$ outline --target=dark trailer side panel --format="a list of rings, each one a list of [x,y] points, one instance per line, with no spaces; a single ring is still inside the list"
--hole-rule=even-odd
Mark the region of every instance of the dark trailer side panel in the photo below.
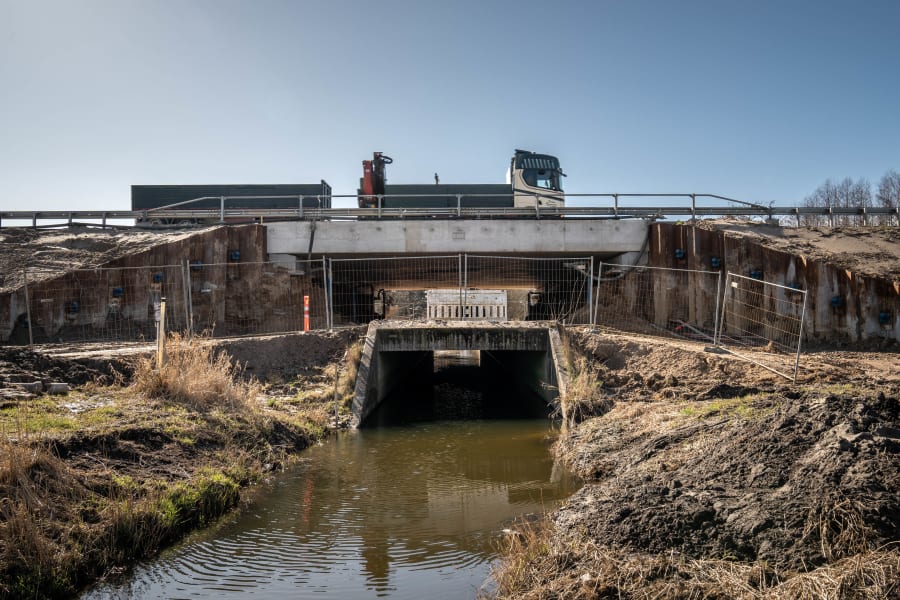
[[[393,185],[387,184],[385,188],[384,208],[455,208],[457,204],[457,194],[461,194],[460,203],[462,207],[489,207],[494,208],[513,207],[514,201],[510,184],[407,184]]]
[[[331,188],[324,180],[317,184],[243,184],[221,185],[131,185],[132,210],[147,210],[203,197],[213,198],[179,206],[178,209],[201,209],[220,208],[220,196],[237,196],[238,198],[226,199],[225,207],[237,209],[244,208],[299,208],[299,196],[303,195],[303,208],[331,208]],[[242,196],[285,196],[278,198],[240,198]]]

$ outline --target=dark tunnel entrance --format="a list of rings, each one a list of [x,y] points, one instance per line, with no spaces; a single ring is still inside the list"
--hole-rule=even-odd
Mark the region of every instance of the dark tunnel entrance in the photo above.
[[[548,384],[540,380],[547,360],[544,351],[519,351],[451,350],[426,352],[399,352],[383,353],[383,358],[396,360],[406,365],[403,378],[398,380],[376,409],[361,423],[361,427],[382,427],[429,421],[452,420],[528,419],[550,417],[553,409],[537,391]]]

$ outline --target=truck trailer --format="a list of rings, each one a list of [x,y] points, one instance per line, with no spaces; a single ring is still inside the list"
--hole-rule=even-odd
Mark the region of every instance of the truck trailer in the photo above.
[[[245,209],[249,211],[261,209],[298,209],[301,205],[305,209],[331,207],[331,186],[322,179],[319,184],[279,184],[187,185],[131,185],[131,205],[133,211],[145,211],[146,216],[138,220],[138,224],[162,225],[171,223],[154,216],[153,210],[174,205],[180,205],[172,208],[189,209],[220,209],[225,196],[225,209]],[[181,225],[193,224],[198,219],[178,220]]]

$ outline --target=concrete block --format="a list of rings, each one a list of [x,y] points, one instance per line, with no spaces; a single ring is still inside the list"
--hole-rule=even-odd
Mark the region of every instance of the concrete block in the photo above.
[[[26,382],[17,384],[23,389],[31,393],[38,394],[43,391],[43,385],[41,381],[36,381],[34,382]]]
[[[51,395],[65,395],[69,393],[69,388],[68,384],[60,382],[53,382],[48,385],[47,389],[47,393]]]

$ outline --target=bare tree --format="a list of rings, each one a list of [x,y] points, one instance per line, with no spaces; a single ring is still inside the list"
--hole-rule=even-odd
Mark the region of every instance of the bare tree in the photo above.
[[[808,207],[854,208],[863,208],[872,206],[872,193],[871,186],[868,180],[861,178],[855,182],[848,177],[836,183],[829,178],[811,194],[805,198],[804,205]],[[805,220],[807,224],[819,224],[824,223],[840,225],[858,224],[862,222],[862,215],[841,215],[833,218],[811,216]]]
[[[883,207],[895,209],[900,208],[900,174],[892,169],[885,173],[880,180],[876,197],[878,204]],[[893,217],[889,215],[885,215],[881,217],[880,222],[884,224],[891,224]]]

